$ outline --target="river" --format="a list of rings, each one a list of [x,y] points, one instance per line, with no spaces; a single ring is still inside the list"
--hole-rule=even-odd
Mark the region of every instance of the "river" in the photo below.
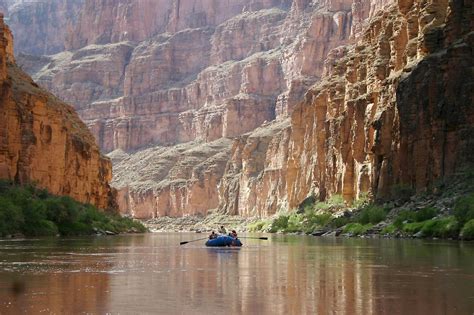
[[[322,238],[303,236],[270,235],[268,240],[242,239],[245,246],[239,249],[206,248],[201,240],[180,246],[179,242],[200,238],[207,235],[186,233],[156,233],[152,234],[71,238],[54,238],[19,240],[0,240],[0,314],[80,314],[325,314],[474,314],[474,243],[453,242],[449,241]]]

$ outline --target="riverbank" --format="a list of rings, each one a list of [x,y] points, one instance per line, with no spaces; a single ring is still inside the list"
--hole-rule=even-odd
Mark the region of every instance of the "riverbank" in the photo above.
[[[102,211],[91,205],[78,202],[68,196],[56,196],[51,194],[46,190],[37,188],[33,185],[20,186],[8,181],[0,181],[0,237],[9,238],[17,238],[39,236],[66,236],[89,235],[112,235],[124,233],[142,233],[148,231],[141,223],[133,219],[121,217],[118,213],[113,213]]]
[[[162,217],[145,221],[144,225],[154,232],[167,231],[182,232],[186,231],[203,232],[216,231],[221,224],[227,229],[235,229],[239,232],[258,232],[314,235],[315,236],[375,237],[398,238],[432,238],[474,240],[474,172],[466,172],[443,183],[439,183],[428,191],[421,194],[414,194],[409,188],[401,186],[394,188],[394,198],[388,201],[376,203],[370,202],[370,198],[366,197],[348,205],[340,195],[335,195],[322,203],[313,198],[308,198],[296,209],[280,212],[269,218],[247,218],[236,216],[229,216],[217,213],[206,216],[191,216],[179,218]]]

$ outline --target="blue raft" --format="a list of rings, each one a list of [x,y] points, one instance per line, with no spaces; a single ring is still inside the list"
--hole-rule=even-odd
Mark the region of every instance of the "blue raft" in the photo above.
[[[235,239],[229,236],[223,235],[221,235],[214,239],[209,239],[205,244],[206,246],[213,247],[222,247],[226,246],[239,247],[243,245],[239,239]]]

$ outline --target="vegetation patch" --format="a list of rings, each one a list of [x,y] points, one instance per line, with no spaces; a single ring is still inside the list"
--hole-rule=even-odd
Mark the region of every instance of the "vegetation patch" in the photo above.
[[[450,216],[445,218],[429,220],[425,221],[421,230],[423,237],[428,237],[449,238],[456,238],[459,233],[459,226],[458,222],[454,217]]]
[[[343,230],[343,233],[350,234],[353,236],[356,236],[364,234],[368,232],[368,230],[372,228],[373,226],[374,225],[370,223],[366,224],[354,223],[350,223],[346,225]]]
[[[461,239],[466,240],[474,240],[474,219],[472,219],[465,224],[461,231],[460,235]]]
[[[392,235],[396,233],[398,229],[397,228],[394,224],[391,224],[382,229],[381,233],[384,235]]]
[[[455,206],[454,209],[454,215],[460,224],[463,225],[469,221],[474,219],[474,193],[471,193],[466,196],[462,197],[457,201]]]
[[[387,212],[383,207],[376,205],[372,204],[372,205],[365,206],[358,214],[356,217],[356,221],[364,225],[371,223],[372,224],[376,224],[384,220],[385,220],[386,216],[387,216]]]
[[[402,228],[403,232],[407,233],[409,235],[413,235],[421,231],[424,225],[424,222],[414,222],[410,223],[405,223]]]
[[[394,217],[387,219],[390,209],[376,204],[370,204],[365,196],[352,205],[357,206],[353,212],[347,211],[343,216],[335,217],[332,213],[344,211],[347,206],[340,195],[335,195],[323,203],[318,201],[314,197],[308,198],[299,206],[297,211],[282,213],[268,221],[256,222],[248,228],[253,231],[284,232],[282,233],[302,232],[309,234],[317,232],[317,235],[321,235],[332,230],[341,229],[343,233],[355,236],[372,233],[371,228],[383,221],[390,223],[381,230],[380,234],[387,235],[395,235],[405,237],[460,238],[466,240],[474,240],[474,193],[470,193],[458,199],[455,204],[451,204],[452,209],[451,216],[446,216],[446,210],[442,213],[432,206],[414,210],[403,210]],[[409,199],[413,192],[406,186],[394,186],[395,192],[400,199]]]
[[[128,218],[124,218],[116,214],[105,213],[100,211],[90,204],[82,204],[67,196],[55,196],[50,194],[45,190],[39,189],[32,185],[19,186],[7,181],[0,181],[0,237],[20,233],[27,236],[86,235],[101,233],[146,232],[146,228],[141,223]]]
[[[248,225],[248,227],[247,227],[250,232],[264,232],[268,231],[270,227],[271,221],[267,220],[258,220],[260,221],[256,221]]]

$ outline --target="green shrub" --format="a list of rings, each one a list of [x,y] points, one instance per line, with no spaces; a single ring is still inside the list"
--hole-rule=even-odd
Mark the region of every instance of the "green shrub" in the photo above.
[[[21,208],[12,203],[12,201],[0,196],[0,236],[3,236],[20,232],[21,227],[24,221],[24,217]]]
[[[424,224],[424,222],[415,222],[411,223],[407,223],[403,225],[402,230],[408,234],[411,235],[418,233],[423,228]]]
[[[382,229],[381,233],[384,234],[388,234],[390,235],[395,234],[396,231],[399,230],[394,224],[391,224]]]
[[[95,223],[102,222],[107,222],[111,219],[105,213],[97,211],[97,209],[91,205],[88,205],[83,208],[83,210],[79,213],[78,220],[81,222],[92,225]]]
[[[281,215],[276,218],[273,221],[270,226],[270,232],[273,233],[280,231],[286,230],[288,226],[289,215]]]
[[[326,226],[333,218],[333,216],[329,213],[320,214],[316,214],[314,213],[316,212],[312,211],[310,212],[306,212],[304,215],[303,221],[306,226],[321,227]]]
[[[454,215],[460,224],[463,225],[467,222],[473,219],[474,219],[474,193],[472,193],[459,199],[458,200],[455,205],[454,210]]]
[[[338,217],[329,222],[328,226],[332,228],[339,228],[344,226],[350,222],[350,219],[346,217]]]
[[[327,204],[332,205],[330,206],[344,207],[345,205],[345,203],[342,195],[338,194],[334,194],[327,200]]]
[[[77,221],[79,212],[79,204],[71,198],[66,196],[61,196],[59,197],[55,197],[45,200],[47,211],[46,210],[48,220],[49,220],[58,224],[63,224],[72,223]]]
[[[115,219],[118,223],[119,221],[123,227],[124,230],[118,232],[129,231],[134,228],[137,232],[143,233],[147,232],[147,228],[142,224],[141,223],[130,218],[123,217],[116,215],[114,221]]]
[[[314,207],[317,201],[316,197],[313,195],[308,197],[298,206],[298,212],[301,213],[307,211],[313,210]]]
[[[5,180],[0,180],[0,194],[4,194],[4,193],[8,192],[12,185],[12,182]]]
[[[427,207],[420,210],[416,211],[414,215],[414,219],[416,222],[420,222],[425,221],[431,219],[437,215],[437,211],[436,209],[431,207]]]
[[[403,227],[405,222],[407,223],[411,223],[416,221],[415,218],[415,213],[412,211],[404,210],[399,213],[395,219],[393,224],[398,230],[402,230]]]
[[[376,224],[382,221],[386,218],[387,213],[385,209],[379,206],[375,205],[370,205],[365,207],[357,214],[356,221],[362,224],[367,224],[369,223]]]
[[[247,227],[250,232],[256,232],[263,231],[267,230],[270,224],[268,221],[264,220],[259,220],[248,225],[248,227]]]
[[[31,236],[54,236],[59,234],[59,231],[57,226],[53,222],[43,219],[40,220],[35,222],[34,224],[25,222],[24,227],[23,225],[22,231],[24,235]]]
[[[107,214],[90,205],[81,204],[69,197],[62,197],[50,195],[43,189],[36,189],[33,185],[21,186],[17,186],[11,183],[4,181],[0,181],[0,236],[17,233],[22,233],[28,236],[48,236],[60,234],[63,235],[83,235],[95,233],[93,228],[113,231],[117,233],[130,231],[132,229],[139,232],[145,232],[146,228],[140,223],[127,218],[123,218],[118,215]]]
[[[288,219],[288,221],[287,228],[282,231],[287,232],[289,233],[302,231],[302,220],[303,216],[299,214],[295,213],[291,213]]]
[[[348,223],[343,230],[344,233],[349,233],[355,236],[359,235],[364,234],[371,228],[373,227],[373,225],[369,223],[364,225],[359,223]]]
[[[446,217],[446,218],[430,220],[425,221],[421,231],[425,237],[432,237],[447,238],[452,237],[454,238],[458,236],[459,230],[459,226],[458,222],[455,217]]]
[[[341,194],[337,194],[333,195],[325,201],[323,202],[319,202],[315,203],[313,209],[318,210],[326,210],[333,207],[337,208],[341,208],[345,206],[345,203],[343,198]]]
[[[465,224],[461,231],[460,235],[461,239],[468,240],[474,240],[474,219],[471,219]]]
[[[437,215],[437,212],[435,208],[428,207],[417,211],[413,211],[405,210],[400,212],[397,216],[393,223],[396,228],[400,230],[402,230],[405,222],[406,223],[421,222],[431,219]]]

